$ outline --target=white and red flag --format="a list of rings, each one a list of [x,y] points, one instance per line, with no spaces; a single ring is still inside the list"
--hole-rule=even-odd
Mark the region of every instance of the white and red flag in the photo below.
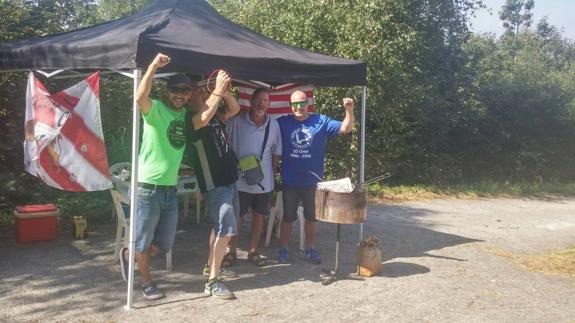
[[[103,190],[113,187],[109,176],[108,163],[101,124],[99,97],[99,72],[94,73],[79,83],[63,91],[51,95],[31,71],[28,81],[26,104],[25,133],[24,150],[26,171],[40,178],[48,185],[67,191],[92,191]]]
[[[239,100],[240,108],[243,110],[249,109],[251,105],[250,102],[251,96],[254,90],[259,87],[268,87],[270,91],[269,93],[270,99],[270,107],[268,110],[268,114],[272,117],[277,118],[292,113],[292,110],[290,104],[290,97],[293,92],[297,90],[300,90],[306,93],[308,104],[308,111],[312,113],[314,109],[313,92],[313,85],[303,85],[290,83],[269,88],[268,86],[261,86],[256,83],[241,81],[239,89]]]

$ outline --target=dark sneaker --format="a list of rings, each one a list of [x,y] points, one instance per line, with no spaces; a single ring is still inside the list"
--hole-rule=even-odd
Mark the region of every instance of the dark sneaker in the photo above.
[[[227,268],[220,268],[219,274],[218,277],[227,278],[233,278],[238,277],[237,273],[236,272],[231,270]]]
[[[313,264],[321,264],[321,259],[319,253],[319,252],[312,248],[306,248],[305,253],[305,257],[307,261]]]
[[[155,284],[156,283],[150,283],[150,284],[143,286],[142,289],[144,298],[148,299],[149,300],[155,300],[160,299],[165,297],[165,296],[161,291]]]
[[[232,299],[236,296],[224,285],[222,281],[217,278],[213,278],[215,279],[207,280],[209,281],[205,284],[205,288],[204,291],[206,294],[214,296],[218,298],[227,300]]]
[[[122,277],[125,282],[129,281],[128,280],[129,263],[124,254],[127,254],[128,250],[127,246],[120,249],[119,255],[119,259],[121,268]]]
[[[237,273],[229,269],[221,267],[220,270],[218,277],[227,278],[234,278],[238,276]],[[207,264],[206,264],[203,269],[202,275],[209,277],[210,273],[210,266]]]
[[[280,263],[287,263],[289,255],[288,249],[283,247],[278,250],[278,252],[277,261]]]

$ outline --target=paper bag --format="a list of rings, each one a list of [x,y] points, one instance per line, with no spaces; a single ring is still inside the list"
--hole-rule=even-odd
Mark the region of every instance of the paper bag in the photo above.
[[[376,237],[370,236],[367,239],[362,241],[358,249],[357,254],[357,274],[363,276],[369,277],[377,275],[381,272],[382,268],[382,259],[381,252],[378,246],[379,241]]]

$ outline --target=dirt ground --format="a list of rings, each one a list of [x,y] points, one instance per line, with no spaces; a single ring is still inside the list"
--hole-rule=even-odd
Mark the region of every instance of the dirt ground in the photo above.
[[[72,240],[70,234],[60,234],[56,241],[25,244],[17,244],[13,235],[0,236],[0,322],[38,321],[43,322],[200,322],[213,321],[242,322],[246,321],[327,322],[370,321],[423,322],[575,322],[575,279],[529,271],[506,255],[534,255],[575,245],[575,199],[551,198],[539,199],[439,200],[380,205],[371,204],[364,234],[380,237],[383,256],[383,273],[363,281],[341,280],[327,286],[321,285],[320,272],[322,267],[334,267],[336,225],[325,223],[318,223],[318,247],[325,262],[320,266],[305,263],[298,248],[297,225],[291,241],[291,263],[281,265],[273,261],[261,269],[245,262],[245,252],[240,252],[240,260],[234,268],[241,276],[226,283],[237,295],[237,300],[225,301],[203,295],[204,278],[200,273],[207,256],[207,224],[196,225],[192,219],[181,219],[174,249],[174,270],[167,273],[163,256],[153,262],[153,276],[168,297],[158,301],[144,301],[137,284],[135,294],[135,310],[123,310],[126,300],[126,288],[113,255],[115,224],[90,226],[87,240]],[[342,230],[341,268],[344,273],[354,273],[359,225],[343,225]],[[274,258],[278,241],[273,239],[271,247],[262,250],[266,256]],[[242,247],[246,245],[247,228],[247,224],[242,230]]]

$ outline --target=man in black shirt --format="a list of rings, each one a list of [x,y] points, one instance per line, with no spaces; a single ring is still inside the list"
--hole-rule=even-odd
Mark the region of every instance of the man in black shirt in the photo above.
[[[205,293],[224,299],[232,299],[235,295],[219,280],[220,267],[231,237],[237,235],[238,230],[236,214],[238,210],[235,183],[237,179],[237,159],[225,130],[225,125],[222,121],[236,114],[239,110],[239,104],[233,96],[230,91],[232,81],[228,74],[220,70],[217,76],[215,89],[204,103],[202,90],[197,87],[193,88],[191,101],[194,114],[187,120],[187,142],[192,163],[209,212],[213,227],[210,238],[210,248],[207,268],[209,268],[209,279],[205,286]],[[218,114],[218,105],[222,99],[227,107],[222,114]]]

